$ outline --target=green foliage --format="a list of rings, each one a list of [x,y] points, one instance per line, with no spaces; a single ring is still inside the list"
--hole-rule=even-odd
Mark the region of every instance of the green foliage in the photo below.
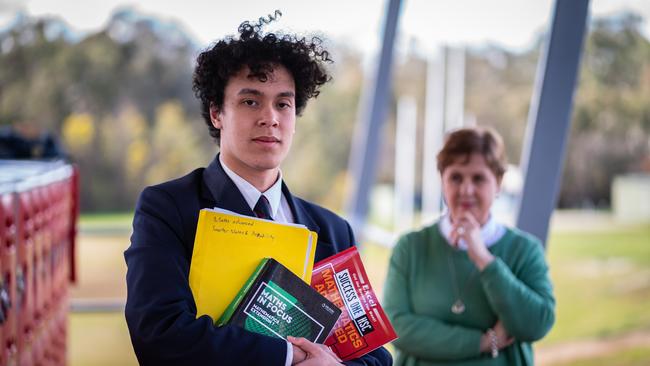
[[[639,86],[639,76],[647,64],[648,48],[647,41],[641,35],[641,27],[643,20],[640,16],[630,13],[611,18],[598,19],[593,23],[590,36],[587,42],[584,64],[597,80],[602,84],[614,86],[634,88]]]
[[[125,12],[117,12],[104,29],[75,41],[68,40],[63,33],[51,32],[62,23],[54,18],[26,19],[0,34],[0,124],[18,123],[35,125],[58,134],[81,171],[82,211],[129,210],[143,186],[176,177],[208,162],[216,150],[209,137],[191,89],[192,70],[196,49],[189,39],[162,34],[148,21],[133,22]],[[610,185],[615,174],[650,170],[650,56],[650,42],[638,31],[641,20],[638,16],[624,14],[594,21],[586,44],[579,86],[575,99],[573,123],[560,198],[560,206],[609,205]],[[330,47],[335,62],[331,67],[334,79],[316,100],[312,100],[297,124],[293,150],[283,167],[283,172],[295,193],[337,210],[342,207],[346,184],[348,159],[364,78],[359,53],[340,44]],[[480,124],[493,126],[503,133],[510,161],[517,164],[523,144],[529,106],[541,42],[534,49],[517,54],[492,46],[467,51],[465,108]],[[394,162],[395,104],[399,95],[412,95],[418,102],[418,145],[422,143],[426,71],[426,59],[413,52],[396,64],[393,99],[388,107],[388,119],[378,165],[378,182],[392,181]],[[417,157],[416,166],[421,167],[421,157]]]
[[[149,166],[141,172],[144,178],[144,184],[149,185],[155,184],[168,179],[186,174],[200,166],[206,165],[214,155],[196,148],[199,144],[199,136],[184,120],[184,112],[181,105],[176,102],[167,102],[160,105],[156,111],[155,125],[151,131],[149,144],[151,153]]]
[[[490,47],[484,50],[470,51],[467,57],[466,107],[469,112],[475,115],[478,124],[493,127],[502,134],[506,145],[506,152],[510,163],[518,164],[523,146],[529,107],[539,54],[536,48],[522,54],[514,54],[495,47]]]
[[[560,207],[588,205],[609,206],[611,185],[614,175],[649,170],[642,164],[650,158],[650,78],[650,42],[640,32],[641,18],[630,14],[624,14],[616,18],[596,20],[586,42],[579,87],[576,93],[571,138],[569,142],[560,201]]]
[[[75,42],[67,41],[62,34],[51,33],[51,29],[61,24],[59,20],[50,18],[24,20],[7,32],[0,34],[2,49],[0,56],[0,123],[33,124],[58,135],[81,172],[81,207],[83,211],[130,209],[144,185],[169,179],[186,173],[209,160],[214,152],[206,135],[191,90],[191,62],[194,46],[187,42],[171,42],[155,32],[149,23],[126,24],[118,12],[105,29]],[[133,27],[131,37],[118,37],[115,30]]]
[[[325,86],[318,98],[311,100],[302,117],[298,117],[292,150],[283,167],[283,173],[294,192],[309,200],[325,203],[329,209],[337,210],[342,207],[347,166],[354,126],[357,120],[357,111],[363,75],[361,70],[359,54],[344,48],[337,48],[333,55],[336,61],[331,70],[334,80]]]
[[[650,170],[650,42],[640,31],[642,19],[638,16],[627,12],[605,18],[597,19],[592,22],[583,53],[580,77],[574,101],[571,134],[569,138],[558,207],[609,207],[611,199],[611,184],[615,175]],[[504,137],[510,162],[518,163],[523,144],[532,90],[539,54],[536,48],[521,54],[514,54],[492,47],[485,49],[470,51],[467,62],[466,98],[466,109],[477,117],[478,124],[494,126]]]

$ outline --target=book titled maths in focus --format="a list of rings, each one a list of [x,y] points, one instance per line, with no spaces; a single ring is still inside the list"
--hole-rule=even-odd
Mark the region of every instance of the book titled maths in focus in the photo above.
[[[218,321],[217,326],[228,324],[236,325],[253,332],[283,338],[288,336],[303,337],[315,343],[323,343],[339,317],[341,310],[280,263],[272,258],[264,258]]]

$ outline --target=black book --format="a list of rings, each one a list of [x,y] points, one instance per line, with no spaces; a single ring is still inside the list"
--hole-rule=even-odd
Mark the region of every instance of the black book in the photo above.
[[[341,314],[341,310],[280,263],[271,258],[264,258],[217,322],[217,326],[228,324],[236,325],[253,332],[284,339],[288,336],[303,337],[315,343],[323,343]]]

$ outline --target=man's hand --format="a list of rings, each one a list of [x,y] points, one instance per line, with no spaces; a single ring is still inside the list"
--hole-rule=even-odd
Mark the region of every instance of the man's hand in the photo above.
[[[289,336],[287,339],[294,347],[294,357],[296,354],[296,349],[299,349],[305,353],[307,357],[300,361],[294,360],[294,365],[305,366],[337,366],[342,365],[340,359],[327,346],[313,343],[304,338],[298,338]]]
[[[301,349],[300,347],[293,345],[292,346],[293,356],[292,361],[292,365],[298,364],[299,363],[305,360],[307,356],[306,352]]]

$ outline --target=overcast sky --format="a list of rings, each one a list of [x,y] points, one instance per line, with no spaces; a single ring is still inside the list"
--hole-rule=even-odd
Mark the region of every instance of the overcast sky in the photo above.
[[[7,24],[19,10],[33,16],[57,15],[78,31],[93,31],[103,27],[116,8],[128,6],[146,14],[177,22],[203,46],[216,39],[235,32],[239,23],[244,20],[254,20],[279,8],[284,15],[274,28],[303,33],[318,31],[334,41],[342,39],[366,51],[375,51],[378,44],[382,18],[387,0],[330,0],[326,2],[306,0],[231,0],[225,1],[181,0],[0,0],[0,26]],[[554,0],[404,0],[400,22],[402,40],[418,37],[420,47],[432,48],[440,42],[455,44],[479,45],[489,41],[512,49],[523,49],[529,46],[533,40],[547,26]],[[627,9],[631,9],[645,18],[645,34],[650,35],[650,0],[591,0],[591,17]]]

